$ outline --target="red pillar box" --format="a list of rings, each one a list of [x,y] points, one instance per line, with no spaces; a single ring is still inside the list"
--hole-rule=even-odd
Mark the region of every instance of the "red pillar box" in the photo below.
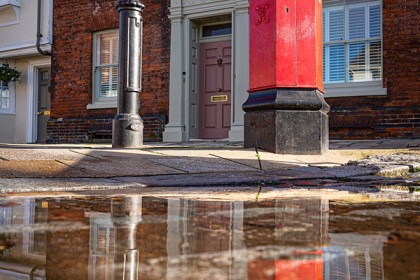
[[[329,107],[324,100],[323,96],[322,75],[322,0],[250,0],[250,86],[248,99],[243,106],[245,113],[245,148],[257,147],[274,153],[311,154],[319,154],[328,149],[328,115]]]

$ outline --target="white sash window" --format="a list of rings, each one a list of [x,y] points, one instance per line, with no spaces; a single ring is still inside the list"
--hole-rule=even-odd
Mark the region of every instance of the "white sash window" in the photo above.
[[[118,70],[118,30],[111,30],[109,31],[104,31],[96,33],[93,36],[93,102],[87,106],[91,109],[116,107]]]
[[[7,83],[0,81],[0,114],[15,114],[15,98],[14,87],[14,83],[11,82]]]
[[[369,89],[362,94],[355,93],[355,95],[370,95],[369,90],[373,95],[380,94],[371,87],[375,85],[382,87],[381,83],[382,79],[382,12],[381,1],[353,0],[323,0],[323,76],[326,87],[334,89],[347,88],[352,84],[356,87],[360,87],[366,85]]]

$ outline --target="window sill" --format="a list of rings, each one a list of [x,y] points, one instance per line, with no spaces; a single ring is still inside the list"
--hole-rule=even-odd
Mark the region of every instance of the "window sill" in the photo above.
[[[117,101],[115,100],[116,101],[101,102],[97,102],[90,104],[87,105],[87,109],[108,109],[117,108]]]
[[[324,85],[325,94],[323,98],[347,97],[364,96],[387,96],[387,89],[383,87],[382,81],[372,81],[370,82],[360,82],[348,83],[330,84]]]
[[[0,116],[3,115],[16,115],[16,112],[12,111],[0,111]]]

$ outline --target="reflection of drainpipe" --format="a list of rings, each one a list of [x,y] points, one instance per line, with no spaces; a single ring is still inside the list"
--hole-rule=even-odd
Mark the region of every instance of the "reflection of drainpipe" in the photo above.
[[[41,37],[43,37],[43,36],[40,32],[40,26],[41,8],[41,0],[38,0],[37,3],[37,29],[36,38],[37,36],[36,43],[36,47],[38,51],[41,55],[46,55],[51,56],[51,52],[47,51],[41,49],[40,44]]]

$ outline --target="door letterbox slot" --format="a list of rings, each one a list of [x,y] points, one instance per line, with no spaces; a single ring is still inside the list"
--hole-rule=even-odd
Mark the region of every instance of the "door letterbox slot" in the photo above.
[[[224,102],[228,101],[228,96],[226,95],[217,95],[215,96],[211,96],[211,101],[212,103],[217,102]]]

